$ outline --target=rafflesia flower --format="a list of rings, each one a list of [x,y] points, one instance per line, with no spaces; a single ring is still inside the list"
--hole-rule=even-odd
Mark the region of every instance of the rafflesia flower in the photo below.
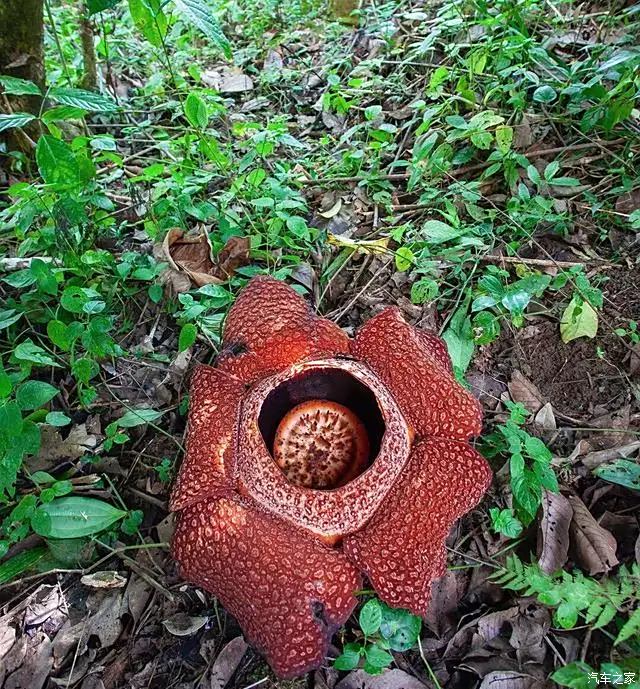
[[[355,592],[362,587],[364,574],[384,602],[424,616],[429,603],[431,583],[445,572],[445,540],[454,521],[478,503],[492,477],[486,462],[467,442],[482,429],[479,403],[455,381],[445,345],[438,337],[406,324],[397,308],[388,308],[370,320],[350,339],[337,325],[314,314],[303,298],[281,281],[258,276],[239,294],[224,327],[223,348],[216,367],[200,366],[193,375],[185,457],[171,499],[171,509],[179,513],[172,551],[184,577],[217,596],[280,677],[294,677],[321,665],[333,632],[348,619],[356,604]]]

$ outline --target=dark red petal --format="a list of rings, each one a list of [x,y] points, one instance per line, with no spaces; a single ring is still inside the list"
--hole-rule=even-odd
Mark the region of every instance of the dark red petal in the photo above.
[[[178,510],[214,494],[219,494],[229,487],[232,474],[240,403],[246,388],[241,381],[212,367],[201,365],[196,370],[191,380],[189,413],[186,440],[186,453],[171,495],[170,506],[171,511]]]
[[[248,640],[263,653],[274,670],[280,677],[293,677],[318,667],[324,660],[332,633],[349,617],[357,602],[353,594],[361,585],[360,574],[341,552],[328,548],[300,530],[237,499],[224,498],[194,505],[181,513],[173,542],[173,554],[181,566],[181,575],[215,595],[227,610],[236,617]]]
[[[454,379],[449,366],[445,367],[443,344],[435,345],[436,336],[420,332],[405,322],[397,308],[388,308],[368,321],[360,330],[352,343],[352,351],[357,358],[367,363],[390,389],[407,420],[419,437],[433,436],[456,439],[466,439],[481,432],[482,424],[482,414],[479,402]]]
[[[330,321],[317,317],[305,300],[284,282],[268,277],[261,276],[252,279],[238,296],[227,317],[223,337],[223,349],[217,363],[220,369],[232,374],[249,383],[269,374],[276,372],[305,358],[349,353],[349,339],[341,329]]]
[[[487,489],[491,481],[491,471],[485,459],[466,443],[442,439],[432,439],[415,446],[401,481],[393,489],[374,518],[359,532],[346,537],[343,543],[343,550],[367,575],[380,598],[390,605],[408,609],[415,614],[425,615],[430,600],[432,581],[444,573],[446,563],[445,540],[454,522],[476,504]]]

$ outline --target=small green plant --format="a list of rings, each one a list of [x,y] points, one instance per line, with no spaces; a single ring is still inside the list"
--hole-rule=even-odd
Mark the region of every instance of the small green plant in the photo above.
[[[379,674],[393,662],[393,657],[389,651],[405,652],[416,644],[421,630],[421,619],[405,610],[393,608],[374,598],[366,602],[359,613],[359,624],[363,637],[361,641],[346,643],[342,654],[334,661],[334,667],[339,670],[349,671],[361,666],[368,673],[374,675]]]
[[[552,454],[540,439],[531,435],[522,427],[530,413],[519,403],[506,402],[511,416],[504,424],[498,424],[493,432],[485,437],[482,447],[483,454],[488,457],[504,456],[508,458],[509,466],[510,485],[512,493],[515,516],[497,513],[493,521],[495,528],[502,533],[518,531],[513,519],[526,526],[533,521],[541,504],[543,488],[558,493],[558,484],[556,476],[551,466]]]
[[[620,645],[633,637],[637,638],[640,631],[640,564],[634,563],[629,567],[622,565],[616,576],[599,580],[586,576],[580,571],[568,572],[564,571],[551,575],[543,572],[537,564],[525,564],[516,555],[507,558],[505,565],[492,575],[492,580],[505,588],[530,596],[535,595],[541,603],[554,609],[554,622],[564,629],[573,629],[581,617],[592,629],[600,629],[614,622],[617,627],[615,644]]]

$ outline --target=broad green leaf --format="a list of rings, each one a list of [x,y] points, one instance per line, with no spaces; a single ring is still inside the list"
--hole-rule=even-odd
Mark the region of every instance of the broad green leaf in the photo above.
[[[203,99],[196,93],[190,93],[185,102],[185,114],[190,124],[197,129],[205,129],[209,120],[207,106]]]
[[[571,689],[590,689],[589,678],[589,674],[594,671],[589,665],[583,662],[576,661],[557,670],[551,675],[551,679],[557,684],[562,687],[568,687]]]
[[[380,634],[384,638],[391,649],[400,652],[406,651],[414,647],[420,634],[422,621],[420,617],[412,614],[407,610],[396,608],[392,608],[381,602],[383,617],[380,627]]]
[[[130,12],[134,22],[145,38],[153,45],[158,48],[162,47],[167,31],[167,20],[166,16],[162,10],[162,4],[160,0],[128,0]]]
[[[535,89],[533,96],[533,100],[540,103],[547,104],[551,103],[556,100],[557,94],[554,88],[548,85],[542,85]]]
[[[385,668],[393,662],[393,656],[387,651],[377,644],[373,644],[373,645],[365,647],[365,656],[367,663],[375,668]]]
[[[610,463],[599,466],[592,472],[597,476],[606,481],[613,483],[635,490],[640,490],[640,464],[636,461],[621,458]]]
[[[640,607],[638,607],[630,616],[627,621],[623,626],[618,634],[615,641],[615,646],[625,641],[631,637],[640,635]]]
[[[37,118],[33,115],[27,113],[17,112],[19,113],[5,114],[0,114],[0,132],[2,132],[14,128],[20,128],[25,126]]]
[[[54,122],[73,120],[80,120],[86,115],[86,110],[76,107],[65,105],[61,105],[49,109],[44,112],[41,119],[45,124],[56,123]]]
[[[588,302],[574,296],[562,315],[560,325],[561,339],[566,343],[581,337],[595,338],[598,327],[598,314]]]
[[[13,352],[13,356],[20,361],[24,361],[41,365],[58,367],[59,365],[43,348],[36,344],[31,340],[29,339],[16,346]]]
[[[345,646],[342,654],[335,659],[334,664],[334,668],[343,671],[350,671],[358,667],[361,655],[363,651],[363,647],[356,643],[350,643]]]
[[[197,327],[191,323],[187,323],[182,326],[179,336],[178,347],[180,353],[184,351],[193,345],[197,337]]]
[[[159,411],[148,408],[141,408],[127,411],[123,416],[116,420],[117,426],[124,428],[129,428],[138,426],[155,421],[162,416],[164,412]]]
[[[36,161],[43,180],[48,184],[70,184],[77,183],[80,178],[80,172],[77,160],[70,146],[64,142],[50,135],[44,135],[39,139],[36,149]]]
[[[30,81],[6,75],[0,75],[0,84],[3,88],[4,93],[8,95],[30,95],[41,96],[42,94],[40,88],[34,83]]]
[[[93,92],[75,88],[57,87],[50,89],[48,95],[51,99],[61,104],[88,111],[101,112],[113,112],[119,109],[115,101],[100,94]]]
[[[75,496],[56,499],[38,508],[32,519],[32,528],[38,535],[48,538],[67,539],[93,535],[101,532],[126,515],[126,511],[117,508],[108,503],[94,498]]]
[[[382,611],[380,603],[377,599],[370,599],[362,608],[359,615],[359,623],[362,631],[366,636],[370,636],[376,633],[380,627],[382,620]]]
[[[438,220],[429,220],[422,226],[422,235],[427,242],[434,244],[443,243],[459,237],[462,231]]]
[[[231,59],[233,55],[231,45],[213,15],[212,8],[201,0],[174,0],[175,6],[184,17],[188,19],[203,33],[210,39],[217,48],[221,50],[227,59]]]
[[[4,329],[8,327],[18,321],[22,316],[22,312],[17,311],[14,309],[7,310],[0,310],[0,330]]]
[[[39,408],[46,404],[58,394],[59,389],[43,381],[33,380],[28,380],[20,385],[16,391],[16,401],[21,410],[31,410]]]

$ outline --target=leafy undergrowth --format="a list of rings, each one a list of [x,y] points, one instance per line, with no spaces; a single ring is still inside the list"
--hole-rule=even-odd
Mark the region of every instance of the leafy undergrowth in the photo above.
[[[117,687],[400,687],[592,687],[600,683],[640,686],[638,468],[640,400],[639,184],[640,5],[625,2],[576,4],[543,0],[363,2],[354,22],[335,21],[320,1],[178,0],[171,2],[88,0],[98,56],[100,93],[78,90],[82,74],[77,11],[67,3],[52,2],[47,35],[48,92],[38,119],[42,133],[31,154],[3,154],[0,280],[0,630],[0,685],[42,675],[44,686]],[[487,416],[480,448],[495,469],[494,490],[449,536],[450,570],[435,586],[432,608],[424,622],[370,599],[335,638],[326,669],[298,682],[278,682],[238,637],[238,627],[213,600],[179,580],[167,551],[173,525],[166,506],[168,487],[181,457],[189,372],[195,363],[214,359],[224,315],[247,278],[267,272],[289,281],[349,332],[382,307],[396,303],[411,322],[443,333],[459,377],[480,398]],[[38,94],[35,85],[0,76],[5,95]],[[34,123],[34,115],[4,113],[0,130]]]

